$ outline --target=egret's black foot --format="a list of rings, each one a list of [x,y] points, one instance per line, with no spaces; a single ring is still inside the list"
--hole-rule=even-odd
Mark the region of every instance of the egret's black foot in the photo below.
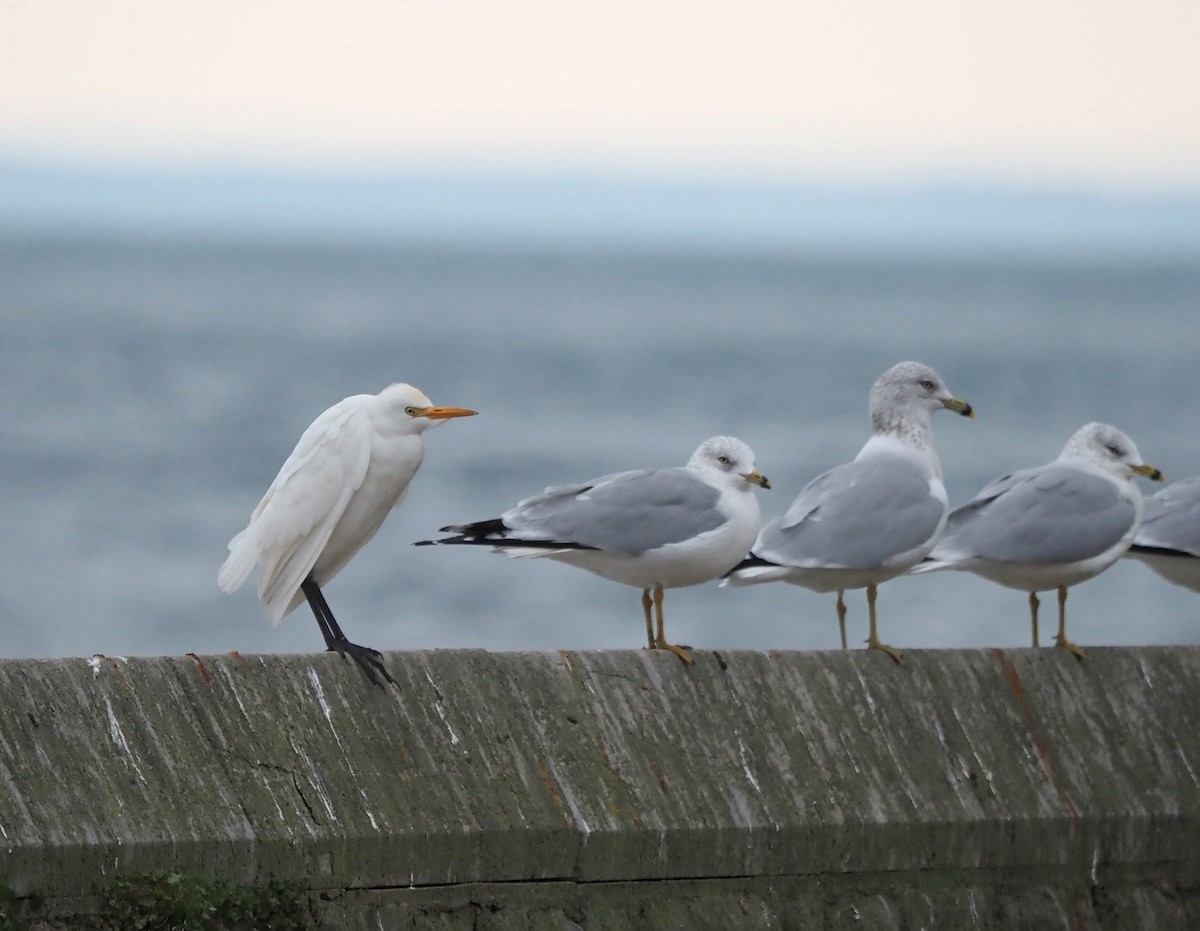
[[[367,676],[372,683],[382,688],[382,684],[376,676],[376,671],[392,685],[398,685],[382,663],[382,654],[374,649],[353,643],[347,640],[335,641],[328,646],[327,650],[337,652],[354,660]]]

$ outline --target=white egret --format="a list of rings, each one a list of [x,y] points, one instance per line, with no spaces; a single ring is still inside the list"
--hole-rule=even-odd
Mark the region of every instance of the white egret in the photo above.
[[[401,504],[424,455],[423,432],[452,418],[474,415],[475,411],[453,407],[435,407],[418,389],[403,383],[390,385],[377,395],[354,395],[323,412],[306,431],[253,512],[248,526],[229,542],[229,555],[218,573],[218,586],[231,593],[242,585],[257,562],[259,567],[258,598],[274,624],[307,599],[329,650],[351,656],[377,685],[376,670],[393,683],[377,651],[348,641],[320,591],[376,533],[390,511]]]

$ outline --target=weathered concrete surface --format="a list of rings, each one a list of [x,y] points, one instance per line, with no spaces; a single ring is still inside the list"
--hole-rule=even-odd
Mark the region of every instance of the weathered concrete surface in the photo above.
[[[325,894],[324,921],[337,928],[637,928],[1200,927],[1200,647],[1093,649],[1085,664],[1059,650],[908,652],[902,669],[878,653],[700,653],[692,669],[659,652],[489,654],[479,651],[393,653],[385,658],[400,687],[378,690],[342,658],[331,655],[0,661],[0,839],[7,847],[0,882],[49,897],[59,912],[88,909],[112,879],[169,869],[210,878],[301,880]]]

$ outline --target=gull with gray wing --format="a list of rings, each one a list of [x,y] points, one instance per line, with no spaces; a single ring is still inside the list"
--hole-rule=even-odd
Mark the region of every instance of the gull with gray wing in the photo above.
[[[1163,578],[1175,584],[1200,592],[1200,477],[1192,477],[1175,483],[1146,500],[1141,525],[1126,555],[1147,565]]]
[[[853,461],[837,466],[814,479],[800,493],[786,514],[765,524],[748,557],[730,572],[721,586],[742,586],[778,580],[821,592],[838,591],[836,606],[843,650],[846,646],[844,590],[866,587],[869,613],[869,648],[882,650],[901,663],[902,652],[878,640],[876,608],[877,585],[906,572],[928,554],[946,521],[948,502],[932,437],[931,413],[944,408],[972,418],[972,406],[952,395],[939,375],[927,365],[904,361],[883,372],[870,391],[869,409],[872,434]]]
[[[915,573],[948,569],[969,571],[1000,584],[1029,593],[1033,647],[1038,645],[1038,591],[1057,589],[1059,621],[1055,644],[1085,659],[1085,651],[1065,637],[1065,607],[1068,588],[1103,572],[1127,551],[1140,525],[1144,500],[1132,479],[1136,474],[1161,482],[1161,472],[1143,461],[1133,441],[1118,428],[1094,421],[1079,429],[1068,441],[1058,458],[1047,464],[1014,472],[989,483],[968,503],[952,512],[945,530],[927,560],[911,570]]]
[[[607,475],[584,483],[554,487],[522,501],[498,518],[440,528],[456,536],[420,542],[416,545],[483,545],[511,557],[544,557],[581,568],[605,578],[642,589],[642,604],[649,648],[668,650],[690,665],[690,648],[666,642],[662,606],[664,589],[691,586],[720,577],[746,553],[758,529],[759,509],[752,487],[770,488],[768,480],[755,469],[753,453],[743,441],[719,435],[700,444],[685,467],[629,471]],[[651,606],[656,610],[657,631],[652,624]]]

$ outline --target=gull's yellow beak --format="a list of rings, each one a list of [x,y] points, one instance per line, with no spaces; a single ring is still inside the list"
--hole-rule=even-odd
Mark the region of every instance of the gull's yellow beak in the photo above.
[[[1133,472],[1154,481],[1163,481],[1164,477],[1160,470],[1151,465],[1143,463],[1131,468]]]
[[[771,490],[771,485],[767,477],[757,471],[742,474],[742,477],[748,482],[759,486],[767,490]]]
[[[476,411],[468,409],[455,407],[442,407],[433,406],[421,409],[416,409],[414,413],[415,416],[438,420],[477,415]]]
[[[943,401],[943,407],[954,412],[966,417],[975,418],[974,410],[970,404],[958,398],[951,398]]]

